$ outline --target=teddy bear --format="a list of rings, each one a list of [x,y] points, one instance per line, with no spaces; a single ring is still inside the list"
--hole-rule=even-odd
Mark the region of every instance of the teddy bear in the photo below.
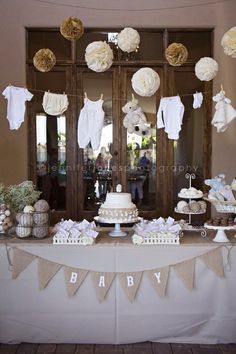
[[[133,133],[143,136],[150,135],[150,128],[148,124],[147,125],[147,121],[146,117],[138,103],[138,100],[134,98],[133,94],[132,96],[132,100],[127,102],[122,108],[122,111],[126,114],[123,120],[123,126],[127,129],[128,133],[132,134]]]
[[[225,176],[224,174],[220,174],[211,179],[207,179],[205,180],[205,184],[211,187],[208,194],[208,198],[212,200],[227,201],[232,203],[236,201],[232,192],[232,190],[231,186],[227,185],[225,180]]]

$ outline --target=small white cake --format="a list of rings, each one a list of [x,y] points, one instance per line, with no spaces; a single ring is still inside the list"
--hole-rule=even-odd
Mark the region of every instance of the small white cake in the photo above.
[[[138,218],[138,210],[133,202],[132,202],[130,193],[113,192],[107,193],[105,202],[101,206],[98,212],[99,216],[99,221],[102,222],[114,223],[131,222],[136,222]]]
[[[202,198],[203,196],[203,192],[200,190],[195,189],[197,188],[191,187],[189,189],[185,188],[181,189],[178,195],[181,198],[190,198],[188,199],[195,198]]]

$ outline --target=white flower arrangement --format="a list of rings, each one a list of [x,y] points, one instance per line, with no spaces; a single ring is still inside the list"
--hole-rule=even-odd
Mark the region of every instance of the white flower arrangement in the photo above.
[[[209,81],[211,80],[217,75],[218,71],[218,63],[213,59],[209,57],[203,57],[196,63],[195,68],[195,74],[198,79],[202,81]]]
[[[135,92],[139,95],[145,97],[149,97],[153,95],[158,89],[160,85],[160,78],[157,72],[150,68],[146,67],[138,70],[133,76],[131,82],[132,80],[132,86]]]
[[[94,41],[87,46],[85,52],[85,59],[87,64],[90,69],[96,72],[103,72],[109,69],[111,66],[113,62],[113,52],[109,45],[105,42],[101,41]]]
[[[223,36],[221,42],[221,44],[224,50],[224,53],[229,56],[233,58],[236,58],[236,27],[231,27]]]
[[[140,38],[139,34],[135,29],[128,27],[126,28],[125,28],[118,34],[117,38],[117,42],[118,46],[122,51],[130,53],[131,52],[135,51],[138,47],[140,42]]]
[[[140,245],[143,243],[143,237],[135,233],[134,235],[133,233],[132,240],[133,244]]]

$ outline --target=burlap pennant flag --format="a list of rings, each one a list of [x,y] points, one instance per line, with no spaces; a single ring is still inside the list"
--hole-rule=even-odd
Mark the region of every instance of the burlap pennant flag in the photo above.
[[[177,274],[184,283],[187,288],[191,290],[193,289],[194,285],[194,281],[195,263],[195,258],[188,260],[178,263],[172,266]]]
[[[166,293],[166,289],[168,280],[169,272],[169,266],[167,266],[165,267],[156,269],[148,271],[146,271],[147,274],[152,286],[156,289],[157,292],[160,297],[164,297]]]
[[[201,259],[202,259],[206,266],[211,270],[218,276],[222,278],[223,276],[224,278],[224,269],[222,252],[221,251],[221,247],[216,248],[198,257]]]
[[[47,260],[42,258],[39,258],[38,261],[38,272],[39,284],[39,288],[40,290],[44,289],[59,270],[62,266],[62,265]]]
[[[12,270],[12,279],[16,279],[21,272],[25,270],[25,268],[37,257],[34,255],[19,249],[15,248],[13,248]]]
[[[137,293],[139,287],[143,272],[131,272],[129,273],[119,273],[119,276],[120,282],[130,302],[133,302]]]
[[[81,285],[88,273],[88,271],[86,270],[75,268],[64,266],[64,274],[67,291],[69,297],[73,297]]]
[[[104,299],[115,277],[116,273],[110,272],[98,272],[90,271],[90,272],[92,279],[93,284],[96,292],[96,296],[101,303]]]

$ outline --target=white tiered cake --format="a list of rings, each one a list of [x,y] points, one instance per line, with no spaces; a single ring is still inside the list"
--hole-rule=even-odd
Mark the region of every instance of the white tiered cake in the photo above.
[[[119,223],[136,222],[138,219],[138,210],[133,202],[132,202],[130,193],[113,192],[107,193],[105,202],[103,203],[98,212],[99,216],[98,218],[100,222],[111,223]]]

